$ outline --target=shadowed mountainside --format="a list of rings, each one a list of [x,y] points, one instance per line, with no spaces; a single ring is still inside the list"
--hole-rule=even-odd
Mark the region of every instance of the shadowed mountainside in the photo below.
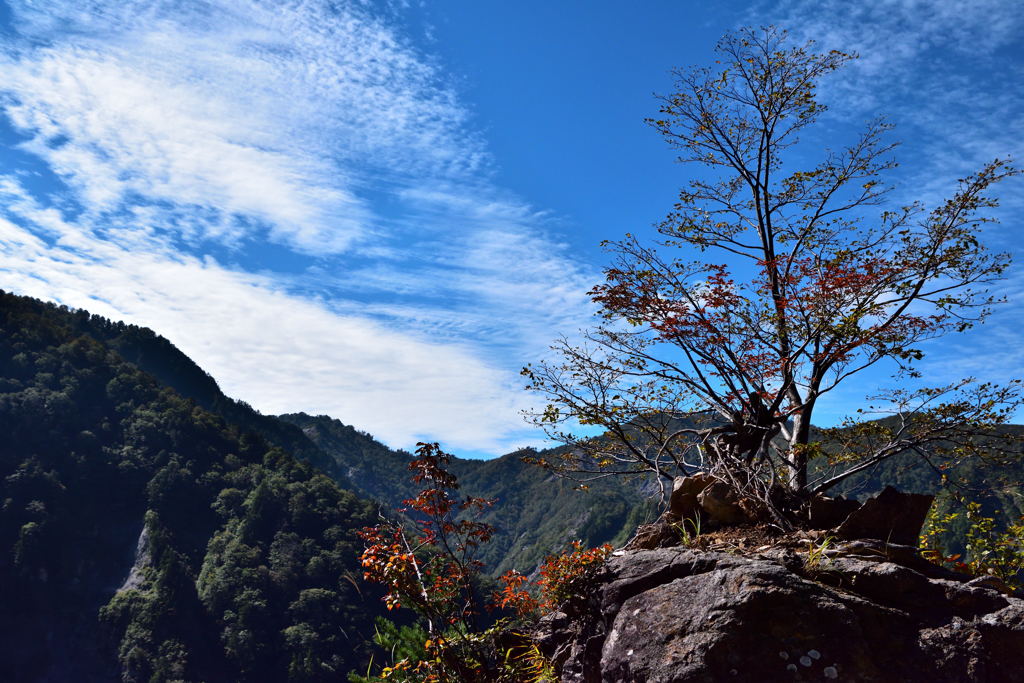
[[[241,433],[250,432],[330,475],[342,487],[379,501],[386,512],[400,506],[402,500],[414,494],[407,467],[411,454],[386,447],[368,434],[326,416],[313,417],[299,413],[279,418],[261,414],[246,403],[225,396],[212,377],[163,337],[146,328],[111,321],[88,313],[5,293],[0,295],[0,308],[7,310],[23,309],[45,324],[61,327],[67,337],[86,337],[115,353],[121,360],[230,424]],[[580,539],[591,545],[624,541],[654,506],[642,493],[644,482],[615,479],[594,485],[589,491],[582,491],[542,470],[522,463],[517,452],[489,461],[454,458],[451,470],[460,477],[465,494],[495,499],[496,504],[484,517],[498,528],[497,537],[484,549],[488,572],[496,574],[513,567],[532,572],[546,554],[562,550],[570,541]]]
[[[297,681],[337,680],[352,668],[365,665],[367,640],[382,606],[373,591],[357,584],[360,541],[355,532],[375,519],[374,508],[313,468],[178,394],[122,356],[118,349],[139,350],[104,340],[143,339],[154,349],[152,334],[25,298],[0,293],[0,561],[0,681],[292,680]],[[82,331],[93,326],[107,331],[99,339]],[[180,360],[157,353],[148,359]]]

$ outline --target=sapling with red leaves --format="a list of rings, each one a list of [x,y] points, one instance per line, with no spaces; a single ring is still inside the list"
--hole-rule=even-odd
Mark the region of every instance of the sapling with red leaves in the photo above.
[[[361,558],[365,579],[384,585],[387,609],[409,608],[420,617],[423,629],[388,627],[379,636],[379,644],[390,644],[406,654],[380,670],[378,677],[352,675],[354,681],[418,681],[433,683],[483,681],[521,683],[545,680],[550,667],[532,642],[507,618],[488,624],[482,609],[509,609],[522,614],[532,613],[538,602],[524,592],[513,601],[484,605],[478,592],[483,564],[477,557],[481,545],[491,540],[495,529],[478,518],[494,502],[483,498],[459,495],[457,478],[447,470],[451,457],[435,443],[421,443],[410,466],[413,481],[424,488],[414,497],[405,501],[400,511],[407,520],[389,519],[360,532],[366,544]],[[598,560],[588,557],[585,564],[591,568]],[[518,587],[523,583],[509,578]]]

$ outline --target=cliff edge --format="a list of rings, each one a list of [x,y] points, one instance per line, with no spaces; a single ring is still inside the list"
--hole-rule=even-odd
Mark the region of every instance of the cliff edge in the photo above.
[[[916,548],[873,539],[835,541],[821,533],[800,532],[756,548],[738,541],[716,543],[718,550],[677,547],[617,551],[587,596],[543,618],[537,636],[543,652],[553,659],[562,681],[663,683],[739,681],[1024,681],[1020,653],[1024,652],[1024,601],[992,577],[974,578],[935,566],[921,557]]]

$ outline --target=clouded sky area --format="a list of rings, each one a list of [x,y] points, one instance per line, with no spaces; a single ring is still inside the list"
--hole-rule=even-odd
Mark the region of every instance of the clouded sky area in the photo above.
[[[951,192],[957,180],[997,156],[1024,157],[1024,11],[1016,0],[700,2],[398,2],[77,0],[65,2],[0,2],[0,287],[154,328],[211,373],[227,393],[267,413],[327,413],[398,448],[433,439],[461,455],[490,456],[541,442],[518,415],[534,399],[523,392],[519,368],[542,357],[551,339],[588,325],[593,311],[585,292],[598,281],[606,257],[597,244],[629,232],[650,234],[690,172],[642,121],[657,111],[654,94],[671,88],[670,67],[711,62],[715,42],[727,29],[774,22],[829,49],[860,52],[861,59],[822,89],[830,109],[822,131],[839,144],[867,120],[885,114],[901,141],[897,197],[934,202]],[[1022,190],[1020,182],[1000,186],[1002,223],[989,228],[988,242],[1019,257],[1003,287],[1011,301],[981,328],[931,346],[923,370],[941,379],[967,374],[995,380],[1024,375],[1024,258],[1019,243]],[[885,378],[876,374],[830,399],[820,418],[834,420]]]

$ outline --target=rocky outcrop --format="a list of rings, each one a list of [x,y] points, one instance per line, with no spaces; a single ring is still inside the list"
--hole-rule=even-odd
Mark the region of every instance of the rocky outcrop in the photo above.
[[[916,544],[922,527],[935,496],[922,494],[902,493],[888,486],[876,496],[869,499],[852,511],[835,531],[837,537],[847,539],[873,538],[899,544]]]
[[[847,499],[841,496],[831,497],[820,495],[815,495],[808,501],[806,509],[808,527],[812,529],[829,529],[840,525],[855,511],[862,506],[856,499]]]
[[[667,510],[652,524],[639,526],[635,536],[625,547],[630,550],[677,546],[681,536],[743,525],[764,525],[775,526],[780,517],[772,514],[765,502],[737,494],[734,487],[705,473],[687,477],[676,477]],[[874,539],[896,544],[916,545],[923,524],[934,499],[931,495],[904,493],[887,486],[882,492],[862,503],[852,499],[814,495],[789,511],[790,523],[800,527],[816,530],[831,529],[830,534],[836,538],[845,540]]]
[[[147,526],[143,523],[136,546],[134,561],[128,575],[117,590],[117,593],[140,588],[145,581],[145,570],[152,566],[152,551],[150,547],[149,531]]]
[[[1024,649],[1024,600],[1008,594],[997,582],[952,573],[924,561],[914,548],[871,539],[833,545],[816,540],[795,539],[747,556],[682,548],[622,551],[612,559],[584,609],[573,615],[557,612],[544,617],[538,636],[543,651],[553,658],[563,681],[669,682],[756,681],[1024,681],[1024,669],[1019,658]]]

